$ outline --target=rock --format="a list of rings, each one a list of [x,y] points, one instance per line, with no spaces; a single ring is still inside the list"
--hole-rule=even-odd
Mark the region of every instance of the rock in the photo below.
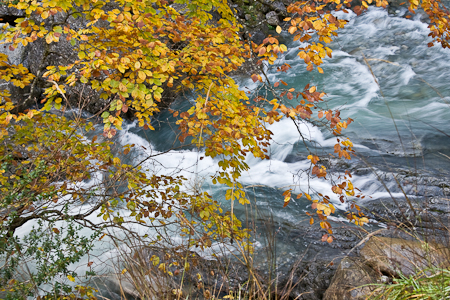
[[[148,247],[143,247],[130,254],[124,254],[116,264],[116,274],[103,279],[102,285],[108,294],[112,296],[125,294],[128,299],[168,299],[182,286],[182,293],[196,299],[201,298],[204,292],[208,290],[221,297],[228,295],[230,291],[237,290],[248,281],[249,275],[245,266],[239,263],[233,263],[225,258],[209,260],[201,257],[196,253],[191,251],[187,252],[188,258],[185,257],[186,252],[179,252],[170,248]],[[189,266],[185,274],[182,267],[186,262]]]
[[[319,260],[315,261],[303,261],[293,266],[286,275],[279,280],[278,289],[280,298],[287,296],[291,299],[312,300],[321,300],[331,281],[335,272],[337,264],[330,264],[330,261]]]
[[[5,43],[0,46],[0,53],[6,54],[8,57],[8,63],[11,64],[15,65],[24,64],[26,57],[25,48],[22,44],[18,44],[17,48],[15,48],[12,52],[9,47],[14,43]],[[6,23],[0,23],[0,26],[2,26]]]
[[[374,287],[366,285],[376,283],[380,277],[375,271],[365,264],[363,259],[355,257],[345,257],[340,263],[329,287],[324,294],[323,300],[353,300],[366,299],[369,295],[373,295]]]
[[[381,273],[393,276],[400,274],[407,276],[415,274],[417,270],[422,270],[432,266],[439,267],[447,267],[449,264],[450,253],[449,249],[442,245],[435,243],[425,243],[421,241],[413,241],[396,238],[384,237],[372,237],[360,251],[360,255],[366,260],[368,264]]]
[[[266,19],[268,24],[274,26],[275,26],[279,25],[279,21],[278,14],[274,11],[270,11],[270,12],[266,14]]]
[[[255,43],[260,45],[267,36],[263,31],[259,30],[254,30],[250,32],[251,36],[251,40]]]
[[[287,12],[286,6],[280,1],[276,1],[272,3],[272,7],[274,7],[276,12],[284,14],[288,13]]]

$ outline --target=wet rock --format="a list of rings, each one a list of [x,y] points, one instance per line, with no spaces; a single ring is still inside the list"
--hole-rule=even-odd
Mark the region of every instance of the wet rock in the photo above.
[[[286,14],[287,12],[286,6],[280,1],[276,1],[272,3],[272,7],[275,8],[275,11],[282,14]]]
[[[266,14],[266,19],[268,24],[274,26],[275,26],[279,25],[279,21],[278,14],[274,11],[270,11],[270,12]]]
[[[258,30],[253,30],[249,32],[251,36],[251,40],[257,44],[261,44],[263,41],[267,36],[267,35],[264,31],[260,30],[256,29]],[[244,69],[245,71],[245,68]]]
[[[323,298],[325,300],[359,300],[365,299],[372,294],[375,287],[367,286],[369,284],[375,283],[381,278],[375,271],[365,264],[363,259],[356,257],[345,257],[340,263],[329,287],[326,291]]]
[[[448,267],[450,255],[449,249],[440,244],[434,243],[425,243],[421,241],[414,241],[397,238],[383,237],[372,237],[361,250],[360,254],[367,264],[380,273],[386,274],[394,276],[401,274],[408,276],[415,274],[417,270],[422,270],[432,266],[439,267]]]
[[[294,265],[289,271],[286,276],[281,279],[279,285],[279,296],[288,296],[292,299],[311,300],[321,300],[326,290],[330,284],[338,264],[330,263],[330,261],[318,260],[317,261],[303,262]]]

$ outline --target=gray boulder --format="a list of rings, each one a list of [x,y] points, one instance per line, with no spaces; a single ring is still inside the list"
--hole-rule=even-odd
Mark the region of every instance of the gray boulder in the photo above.
[[[368,266],[363,259],[355,257],[345,257],[341,262],[337,270],[329,287],[324,295],[324,300],[362,300],[373,294],[376,286],[370,286],[370,284],[377,283],[380,277],[378,273]]]
[[[422,270],[431,267],[448,267],[449,263],[450,253],[448,248],[442,245],[435,243],[427,243],[420,241],[413,241],[396,238],[384,237],[372,237],[360,251],[361,258],[365,259],[366,263],[379,272],[393,276],[400,274],[407,276],[415,274],[417,270]]]
[[[269,25],[275,26],[279,25],[279,21],[278,14],[274,11],[270,11],[270,12],[266,14],[266,20]]]

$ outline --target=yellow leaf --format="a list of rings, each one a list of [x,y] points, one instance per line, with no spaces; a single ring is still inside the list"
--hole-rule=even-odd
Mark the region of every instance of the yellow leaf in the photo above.
[[[278,25],[276,28],[276,31],[279,35],[282,31],[282,28]]]
[[[353,185],[351,181],[348,181],[348,188],[349,190],[353,190],[354,186],[353,188]]]
[[[124,65],[120,64],[117,66],[117,68],[121,73],[125,73],[126,69],[125,69]]]
[[[163,272],[166,272],[166,267],[165,263],[161,263],[158,268],[160,270]]]
[[[323,72],[322,68],[318,67],[317,68],[319,72],[319,73],[323,74]]]
[[[335,208],[333,204],[329,203],[329,207],[330,207],[332,213],[335,213]]]
[[[361,226],[365,224],[363,223],[368,223],[369,222],[368,218],[364,217],[362,218],[361,219],[360,217],[359,222]]]
[[[329,43],[332,42],[332,39],[329,37],[325,36],[324,38],[323,36],[323,40],[325,43]]]
[[[70,281],[75,282],[75,278],[71,275],[67,275],[67,277]]]
[[[314,93],[316,91],[316,87],[314,86],[309,89],[309,93]]]
[[[141,71],[138,72],[138,77],[142,80],[144,81],[146,79],[146,75],[145,72]]]
[[[316,207],[318,211],[319,210],[325,210],[327,208],[324,204],[320,203],[318,203]]]

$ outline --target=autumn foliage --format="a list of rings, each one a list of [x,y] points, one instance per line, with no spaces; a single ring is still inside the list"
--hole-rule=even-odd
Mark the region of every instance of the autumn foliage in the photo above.
[[[324,72],[320,66],[327,57],[332,57],[332,49],[327,46],[347,23],[333,15],[330,10],[354,9],[360,15],[370,4],[386,7],[387,1],[362,1],[360,6],[351,6],[350,1],[298,1],[286,8],[289,15],[279,27],[259,45],[241,38],[240,32],[243,27],[231,5],[225,0],[19,0],[5,4],[22,12],[26,16],[17,19],[15,26],[4,25],[0,39],[12,52],[19,47],[39,43],[45,45],[47,55],[61,44],[72,46],[74,55],[63,64],[46,64],[41,73],[33,74],[23,65],[9,64],[7,55],[0,54],[0,78],[20,89],[29,89],[35,106],[18,109],[9,89],[0,90],[0,190],[0,253],[6,264],[1,268],[0,287],[14,295],[32,295],[53,276],[60,275],[73,282],[78,276],[68,267],[92,249],[92,242],[105,236],[107,227],[125,228],[124,223],[142,224],[149,227],[164,226],[169,223],[177,223],[184,235],[189,237],[190,246],[209,247],[213,241],[230,239],[243,244],[248,235],[232,212],[224,212],[218,202],[207,193],[199,190],[191,192],[184,188],[185,178],[168,175],[152,175],[142,167],[142,160],[126,164],[113,154],[111,140],[122,127],[124,118],[131,115],[147,130],[153,130],[151,120],[164,106],[164,92],[170,90],[177,92],[192,90],[196,96],[194,104],[186,111],[170,110],[177,121],[180,142],[204,149],[206,156],[219,158],[220,172],[213,176],[212,183],[226,186],[226,199],[244,205],[249,203],[244,187],[239,181],[241,174],[249,169],[244,158],[249,155],[268,160],[267,148],[273,135],[267,126],[286,118],[296,120],[321,120],[338,138],[334,150],[334,156],[349,160],[354,150],[352,142],[342,135],[353,119],[342,119],[339,111],[319,109],[317,105],[325,99],[326,93],[315,86],[290,87],[282,80],[271,82],[263,71],[251,75],[252,80],[265,87],[267,96],[249,97],[230,75],[248,61],[254,60],[257,65],[273,65],[289,48],[279,42],[277,35],[288,31],[294,40],[309,43],[295,50],[308,71]],[[305,197],[311,202],[310,223],[319,222],[324,231],[323,241],[333,242],[333,232],[327,217],[336,212],[329,196],[305,191],[292,195],[294,187],[283,193],[285,207],[295,197]],[[448,12],[438,0],[410,0],[409,11],[421,8],[431,17],[430,35],[444,47],[448,47],[449,33]],[[103,123],[104,137],[86,138],[94,128],[94,123],[76,113],[71,117],[64,113],[74,108],[83,109],[84,89],[91,91],[104,106],[97,113]],[[15,271],[21,258],[34,259],[39,256],[54,267],[51,272],[43,266],[37,270],[50,274],[43,277],[37,274],[26,282],[16,278]],[[334,183],[331,191],[343,202],[348,198],[362,197],[352,183],[350,173],[345,173]],[[13,233],[30,220],[38,221],[41,231],[31,234],[29,248]],[[309,153],[310,175],[329,180],[327,170],[316,153]],[[67,284],[52,292],[63,294],[77,293],[80,297],[93,297],[91,291],[79,286],[73,290]],[[79,227],[88,228],[93,232],[90,238],[79,236],[77,242],[63,238]],[[348,211],[347,218],[359,225],[369,222],[352,203],[353,212]],[[72,207],[88,204],[88,209],[74,214]],[[128,145],[119,152],[125,156],[132,152],[133,145]],[[91,215],[100,216],[104,222],[100,224],[89,221]],[[79,91],[78,107],[73,105],[73,91]],[[57,249],[43,251],[44,239],[38,234],[45,234],[48,247]],[[285,64],[277,68],[279,72],[286,72],[292,66]],[[41,82],[42,94],[33,93]],[[90,180],[95,183],[87,188],[83,184]],[[129,232],[133,236],[140,239],[138,232]],[[81,22],[84,26],[74,26],[75,21]]]

